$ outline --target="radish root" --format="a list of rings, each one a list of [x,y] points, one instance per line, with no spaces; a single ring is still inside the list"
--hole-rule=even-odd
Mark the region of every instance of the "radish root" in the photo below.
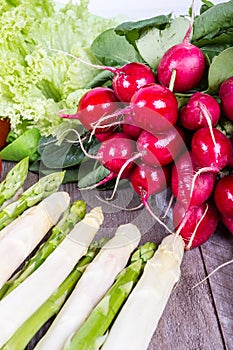
[[[196,284],[192,287],[193,289],[197,287],[207,280],[207,279],[219,270],[224,267],[232,263],[233,263],[233,259],[230,260],[220,265],[216,268],[209,274],[203,279]]]

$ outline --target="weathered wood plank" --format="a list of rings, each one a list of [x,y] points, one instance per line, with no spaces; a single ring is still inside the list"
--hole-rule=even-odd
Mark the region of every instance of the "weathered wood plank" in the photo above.
[[[218,315],[221,330],[227,349],[233,349],[233,263],[218,270],[209,277],[208,282],[210,285],[215,305],[216,311]],[[221,224],[216,233],[211,238],[202,248],[202,252],[207,274],[209,274],[221,265],[233,259],[233,237]]]

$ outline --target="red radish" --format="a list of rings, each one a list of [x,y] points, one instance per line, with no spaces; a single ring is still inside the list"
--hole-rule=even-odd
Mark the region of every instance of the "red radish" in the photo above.
[[[148,165],[144,163],[139,163],[141,164],[136,165],[132,171],[130,175],[129,179],[135,192],[139,195],[144,205],[146,200],[147,201],[150,195],[159,193],[165,189],[168,185],[170,181],[170,169],[167,167],[153,167]]]
[[[222,215],[221,218],[221,219],[223,223],[232,234],[233,234],[233,217],[227,217]]]
[[[175,71],[175,76],[173,88],[173,91],[178,92],[185,92],[192,89],[199,83],[202,78],[205,68],[205,59],[204,55],[200,49],[190,43],[194,17],[194,0],[192,6],[192,15],[189,28],[184,38],[182,43],[172,46],[164,55],[160,61],[157,72],[158,74],[158,79],[160,83],[168,87]]]
[[[170,163],[175,160],[182,151],[186,150],[186,147],[183,138],[184,137],[182,131],[178,127],[174,127],[163,133],[159,134],[153,134],[145,130],[141,133],[137,141],[137,148],[144,162],[152,166],[156,166],[160,165],[162,166]]]
[[[187,210],[187,212],[181,203],[177,202],[173,209],[173,219],[174,225],[177,229],[177,233],[178,233],[183,237],[185,244],[186,251],[199,246],[206,242],[215,231],[219,220],[219,216],[217,211],[214,205],[210,202],[201,204],[200,206],[192,207]]]
[[[124,118],[122,126],[122,131],[132,139],[135,140],[137,140],[140,135],[142,131],[142,129],[134,125],[133,121],[132,114],[127,114]]]
[[[214,192],[214,200],[217,207],[220,213],[224,216],[233,218],[233,174],[225,176],[218,181]]]
[[[63,118],[67,118],[78,119],[83,125],[87,130],[92,130],[92,124],[100,120],[103,116],[108,114],[112,114],[121,107],[121,105],[113,90],[109,88],[105,87],[97,87],[90,90],[83,95],[79,102],[78,107],[76,114],[70,115],[62,115]],[[101,134],[108,133],[114,128],[96,128],[95,134]]]
[[[110,69],[108,67],[104,67],[114,73],[114,77],[112,82],[112,86],[115,93],[121,102],[129,102],[136,91],[137,91],[142,87],[149,84],[157,82],[155,76],[153,72],[149,67],[142,63],[136,62],[132,62],[125,65],[120,68],[116,68]]]
[[[96,155],[91,155],[87,153],[82,143],[81,136],[77,133],[78,138],[81,148],[83,152],[88,158],[97,160],[105,167],[110,171],[106,178],[102,180],[98,183],[86,189],[92,189],[104,184],[109,181],[118,177],[123,178],[128,178],[130,171],[134,165],[133,161],[131,161],[132,154],[135,152],[135,142],[122,133],[118,133],[112,134],[109,138],[102,142]],[[121,171],[124,165],[125,165],[124,169]],[[120,170],[121,173],[119,177]]]
[[[199,167],[208,167],[213,168],[213,171],[221,170],[228,164],[231,158],[232,152],[232,148],[230,140],[225,136],[222,132],[215,128],[212,129],[214,138],[214,141],[209,127],[203,127],[195,132],[192,139],[191,147],[194,160]]]
[[[216,100],[211,96],[205,93],[197,92],[192,95],[187,104],[181,109],[180,116],[180,121],[183,126],[188,129],[192,130],[196,130],[202,127],[209,126],[205,116],[202,111],[200,104],[201,102],[205,106],[210,118],[212,126],[216,126],[220,117],[220,107]]]
[[[219,92],[219,96],[221,100],[222,104],[222,108],[224,113],[227,118],[233,121],[233,76],[223,82],[220,86]]]
[[[195,180],[194,175],[198,169],[195,163],[191,152],[185,151],[175,162],[172,168],[171,184],[171,188],[174,195],[177,200],[181,202],[184,207],[187,208],[193,206],[198,206],[205,202],[211,195],[213,191],[214,186],[216,179],[216,174],[213,172],[205,172],[198,175]]]
[[[102,164],[109,170],[117,174],[128,159],[130,159],[132,155],[135,151],[135,142],[128,138],[125,134],[121,133],[115,133],[102,143],[101,143],[100,147],[98,151],[97,157]],[[133,163],[129,163],[125,171],[131,170]]]
[[[165,131],[169,129],[176,124],[178,116],[178,104],[175,95],[167,88],[157,84],[151,84],[144,87],[134,94],[131,100],[131,105],[134,111],[133,118],[135,125],[145,130],[152,132],[161,132]]]
[[[174,94],[167,88],[157,84],[150,84],[139,89],[133,96],[129,105],[126,107],[110,115],[108,115],[102,118],[96,123],[92,125],[94,129],[100,126],[102,123],[110,120],[110,124],[103,126],[104,130],[110,126],[115,126],[124,123],[125,117],[126,119],[129,114],[134,126],[152,132],[163,132],[173,127],[176,123],[178,116],[178,103]],[[112,118],[123,117],[123,120],[111,123]]]
[[[126,64],[119,68],[114,67],[110,66],[104,66],[100,65],[92,64],[81,59],[67,52],[60,50],[55,49],[51,49],[51,51],[55,51],[66,55],[71,57],[80,62],[93,68],[103,70],[107,70],[113,73],[114,75],[112,83],[112,86],[115,93],[122,102],[129,102],[134,93],[142,87],[148,84],[157,82],[154,74],[150,67],[143,63],[137,62],[131,62]]]
[[[227,166],[231,168],[233,168],[233,135],[230,139],[230,140],[232,147],[232,153],[231,158]]]
[[[149,196],[153,194],[157,194],[161,192],[169,185],[170,181],[170,169],[167,167],[153,167],[148,165],[144,163],[139,163],[141,164],[136,165],[130,174],[129,179],[134,190],[140,197],[143,204],[148,211],[155,219],[158,222],[163,226],[171,233],[173,232],[153,213],[148,203]]]

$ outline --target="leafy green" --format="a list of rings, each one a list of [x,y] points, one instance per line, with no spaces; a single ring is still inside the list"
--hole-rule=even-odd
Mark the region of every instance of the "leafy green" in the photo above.
[[[165,29],[166,25],[170,23],[171,15],[165,16],[167,15],[161,15],[147,19],[138,21],[134,21],[124,22],[116,27],[115,30],[116,34],[120,35],[124,35],[130,44],[135,45],[135,42],[148,31],[153,28],[156,28],[160,30]]]
[[[227,49],[222,52],[217,56],[214,58],[209,68],[208,81],[209,84],[208,91],[212,93],[217,92],[220,85],[223,81],[232,76],[233,76],[233,47]]]
[[[40,133],[38,129],[34,128],[33,129],[29,129],[26,131],[19,137],[11,143],[1,150],[0,155],[1,159],[11,161],[19,161],[28,156],[30,161],[32,161],[36,160],[38,156],[38,152],[37,149],[40,137]]]
[[[69,3],[57,11],[52,0],[24,0],[12,2],[5,0],[0,8],[2,14],[0,24],[0,63],[1,67],[0,86],[0,117],[10,117],[12,131],[11,137],[15,138],[23,133],[26,128],[37,127],[44,136],[54,133],[58,125],[63,122],[58,113],[61,109],[72,109],[76,107],[81,96],[87,91],[86,87],[98,73],[97,69],[93,69],[66,55],[67,52],[86,61],[97,62],[90,50],[91,43],[97,35],[117,22],[111,19],[103,19],[88,13],[88,0],[81,0],[80,5]]]
[[[81,177],[78,182],[78,187],[80,188],[84,188],[93,185],[97,183],[103,179],[110,173],[108,169],[106,169],[103,165],[99,165],[98,167],[89,172],[84,176]]]
[[[222,34],[226,30],[233,27],[233,0],[228,1],[230,2],[221,3],[211,7],[200,15],[195,18],[194,24],[192,41],[196,44],[201,40],[207,36],[216,37]]]
[[[58,142],[57,138],[52,136],[46,137],[41,137],[38,147],[38,151],[40,155],[40,159],[47,168],[58,169],[66,169],[66,168],[81,164],[85,157],[79,144],[72,133],[66,135],[66,140],[65,138],[62,142]],[[83,144],[86,150],[91,154],[96,150],[92,149],[100,144],[98,142],[94,137],[90,144],[87,139]]]
[[[166,51],[172,46],[181,42],[182,41],[189,26],[189,22],[186,18],[182,17],[178,17],[172,21],[170,25],[163,30],[158,29],[155,27],[150,30],[136,41],[137,48],[141,55],[144,59],[151,67],[156,69],[161,58]]]
[[[103,64],[113,66],[123,65],[130,62],[135,61],[141,62],[142,60],[139,54],[131,44],[127,41],[125,37],[116,34],[114,29],[109,29],[100,34],[94,41],[91,47],[92,52]]]

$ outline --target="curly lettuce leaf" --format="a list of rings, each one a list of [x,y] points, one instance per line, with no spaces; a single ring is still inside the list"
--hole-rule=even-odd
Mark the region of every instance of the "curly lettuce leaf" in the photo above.
[[[28,128],[37,127],[42,135],[48,135],[56,132],[57,126],[63,122],[58,112],[63,109],[70,109],[75,110],[81,96],[87,91],[87,87],[99,71],[81,63],[75,57],[79,57],[86,61],[97,63],[89,49],[94,38],[103,31],[116,24],[114,20],[101,18],[88,13],[88,1],[82,0],[79,6],[71,3],[60,9],[55,9],[54,4],[51,0],[40,0],[32,1],[28,0],[16,1],[15,5],[3,12],[0,25],[0,62],[1,66],[0,87],[0,117],[10,117],[12,130],[11,137],[16,137],[20,135]],[[10,1],[4,0],[5,5],[9,5]],[[67,53],[74,56],[70,57]]]

